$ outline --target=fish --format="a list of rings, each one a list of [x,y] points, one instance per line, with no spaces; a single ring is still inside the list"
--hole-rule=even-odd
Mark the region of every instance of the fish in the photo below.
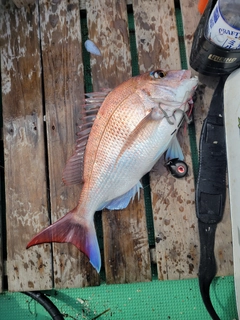
[[[185,115],[189,108],[189,104],[196,89],[198,81],[198,77],[191,77],[191,70],[155,70],[130,78],[111,91],[88,94],[85,107],[87,121],[81,126],[78,136],[75,153],[67,162],[63,175],[63,180],[66,185],[77,183],[82,183],[82,187],[77,205],[63,217],[40,232],[27,244],[27,248],[37,244],[53,242],[64,242],[71,243],[87,256],[93,267],[99,272],[101,267],[101,257],[93,219],[95,212],[106,208],[110,210],[120,210],[126,208],[131,200],[138,194],[141,187],[141,178],[149,172],[163,154],[167,151],[167,157],[183,159],[183,154],[176,136]]]

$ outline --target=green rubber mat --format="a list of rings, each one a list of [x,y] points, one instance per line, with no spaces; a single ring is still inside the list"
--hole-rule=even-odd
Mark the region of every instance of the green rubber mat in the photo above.
[[[115,285],[102,285],[98,287],[75,289],[69,289],[47,292],[52,301],[59,309],[66,319],[85,319],[89,320],[98,319],[125,320],[140,319],[159,320],[164,319],[179,320],[177,319],[187,320],[192,319],[199,320],[206,319],[211,319],[202,303],[198,286],[198,282],[195,278],[191,280],[169,281],[162,282],[157,280],[147,283],[142,283]],[[13,320],[38,319],[42,320],[51,319],[42,306],[37,303],[29,297],[20,293],[6,293],[0,295],[0,318],[3,320]],[[230,320],[237,319],[237,313],[235,301],[234,284],[233,277],[215,278],[212,285],[211,292],[212,301],[219,315],[221,320]]]

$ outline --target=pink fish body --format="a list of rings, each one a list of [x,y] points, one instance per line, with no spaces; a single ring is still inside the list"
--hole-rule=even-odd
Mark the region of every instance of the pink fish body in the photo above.
[[[196,88],[198,81],[197,77],[191,78],[190,71],[185,70],[165,72],[158,70],[129,79],[110,92],[103,102],[96,116],[85,149],[82,180],[83,184],[78,205],[62,218],[42,231],[29,242],[27,247],[46,242],[70,242],[87,255],[95,269],[99,272],[101,265],[100,253],[93,220],[95,212],[104,208],[113,210],[125,208],[141,187],[140,178],[149,171],[168,148],[169,157],[179,157],[179,146],[176,138],[176,134],[184,114],[189,108],[188,102],[191,98]],[[67,165],[63,179],[67,184],[75,180],[79,180],[79,172],[71,159]],[[77,148],[73,160],[83,157]]]

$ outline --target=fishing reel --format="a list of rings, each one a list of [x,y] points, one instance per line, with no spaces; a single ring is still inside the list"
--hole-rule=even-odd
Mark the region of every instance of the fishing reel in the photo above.
[[[165,164],[165,165],[173,176],[177,178],[181,178],[187,175],[188,171],[188,167],[186,163],[184,161],[177,159],[179,158],[173,158],[175,159],[168,160]]]

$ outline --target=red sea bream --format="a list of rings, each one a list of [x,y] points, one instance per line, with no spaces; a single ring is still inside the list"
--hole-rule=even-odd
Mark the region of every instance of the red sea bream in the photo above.
[[[95,212],[104,208],[112,210],[125,208],[141,187],[140,178],[150,170],[167,149],[167,158],[182,158],[181,150],[176,137],[177,132],[185,113],[189,108],[189,103],[196,88],[198,80],[196,76],[192,78],[189,70],[172,71],[156,70],[130,79],[118,86],[107,95],[100,108],[93,123],[87,142],[84,157],[82,153],[82,147],[77,146],[76,152],[67,165],[64,176],[64,180],[67,184],[79,179],[80,168],[75,165],[83,161],[82,189],[77,206],[62,218],[42,231],[29,242],[27,247],[47,242],[69,242],[73,244],[81,251],[87,255],[94,268],[99,272],[101,265],[100,253],[93,220]]]

